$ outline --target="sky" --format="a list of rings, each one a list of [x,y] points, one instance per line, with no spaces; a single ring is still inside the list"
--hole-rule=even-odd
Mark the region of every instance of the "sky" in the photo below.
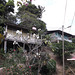
[[[35,4],[36,6],[41,5],[43,7],[45,7],[45,11],[42,15],[41,21],[42,19],[46,24],[47,29],[50,30],[62,30],[62,25],[64,25],[64,31],[71,34],[75,35],[75,19],[74,19],[72,24],[72,20],[74,15],[75,9],[75,0],[36,0],[32,0],[32,4]],[[17,1],[21,1],[19,0],[13,0],[15,1],[15,5],[17,5]],[[17,10],[17,6],[15,6],[15,13]],[[65,4],[66,6],[66,13],[65,12]],[[72,26],[70,28],[66,28],[69,26]],[[67,1],[67,5],[66,5],[66,1]],[[65,13],[65,18],[64,16]]]
[[[42,16],[42,20],[48,25],[46,25],[48,30],[59,30],[57,29],[62,30],[62,25],[64,25],[64,29],[65,27],[64,31],[71,34],[75,35],[75,19],[73,20],[74,13],[75,11],[75,0],[67,0],[67,6],[66,4],[66,0],[33,0],[33,4],[37,5],[41,5],[41,6],[45,7],[45,11]],[[69,28],[66,28],[71,25],[71,24],[73,25]],[[65,12],[65,5],[66,7],[66,15]],[[65,15],[65,22],[64,19],[64,13]],[[72,24],[72,19],[73,21],[73,22]]]

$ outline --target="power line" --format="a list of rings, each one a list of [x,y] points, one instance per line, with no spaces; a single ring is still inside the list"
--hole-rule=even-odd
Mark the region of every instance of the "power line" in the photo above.
[[[72,26],[74,19],[75,15],[75,11],[73,17],[71,24],[71,26]]]
[[[71,32],[71,27],[72,27],[75,16],[75,11],[74,13],[71,24],[70,27],[71,25],[70,30]]]
[[[70,26],[67,28],[70,28],[69,32],[70,34],[71,30],[73,23],[75,16],[75,10],[74,13]]]

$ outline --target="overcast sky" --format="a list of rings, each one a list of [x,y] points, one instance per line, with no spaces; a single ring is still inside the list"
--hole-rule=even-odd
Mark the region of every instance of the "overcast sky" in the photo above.
[[[36,5],[40,5],[44,7],[45,7],[45,11],[42,16],[42,19],[46,24],[48,30],[56,30],[60,29],[61,31],[64,19],[64,15],[65,11],[66,0],[32,0],[32,3]],[[67,28],[65,30],[64,31],[69,33],[75,35],[75,18],[72,24],[72,27],[68,28],[65,27],[67,27],[70,26],[74,15],[75,9],[75,0],[67,0],[67,4],[66,13],[64,27]],[[14,0],[15,2],[15,6],[17,4],[17,0]],[[21,0],[18,0],[19,1]]]
[[[47,29],[50,30],[54,30],[61,29],[63,24],[64,19],[64,15],[65,11],[66,0],[33,0],[33,3],[37,5],[41,5],[46,8],[44,9],[46,10],[43,14],[42,19],[45,23],[46,21],[47,27]],[[75,0],[67,0],[67,4],[66,13],[64,26],[65,28],[71,25],[73,17],[75,10]],[[74,20],[71,28],[64,29],[66,30],[64,31],[72,34],[75,35],[75,18]]]

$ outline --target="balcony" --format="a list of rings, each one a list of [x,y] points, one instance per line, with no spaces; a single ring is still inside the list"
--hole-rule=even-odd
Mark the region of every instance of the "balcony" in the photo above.
[[[32,37],[25,35],[27,36],[23,35],[25,36],[21,35],[15,35],[8,33],[6,37],[7,40],[15,41],[25,43],[38,44],[42,44],[42,40],[38,38],[33,37],[32,35]]]

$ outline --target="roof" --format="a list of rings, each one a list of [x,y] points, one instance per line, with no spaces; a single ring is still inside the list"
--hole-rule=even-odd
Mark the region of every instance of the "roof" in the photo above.
[[[75,60],[75,57],[71,57],[73,58],[66,59],[69,60]]]
[[[4,24],[8,26],[8,28],[14,29],[18,29],[16,30],[20,29],[27,30],[30,30],[28,29],[23,26],[11,23],[6,23]]]
[[[37,31],[30,29],[23,25],[19,25],[11,23],[6,23],[4,24],[8,26],[8,28],[12,29],[21,30],[21,28],[24,32],[25,31],[29,32],[31,30],[37,32]]]
[[[47,34],[51,34],[52,33],[57,32],[62,35],[62,31],[60,30],[50,30],[52,31],[47,31]],[[65,35],[69,37],[75,37],[75,35],[70,34],[66,32],[64,32],[64,36]]]

